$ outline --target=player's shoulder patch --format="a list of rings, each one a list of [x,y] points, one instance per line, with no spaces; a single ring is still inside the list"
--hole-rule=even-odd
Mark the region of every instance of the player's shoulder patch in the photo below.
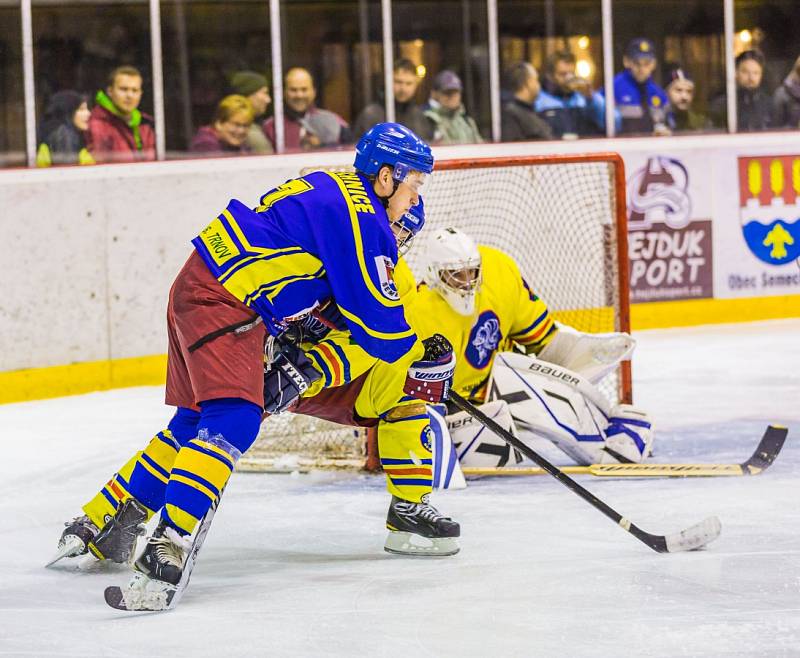
[[[473,368],[482,369],[489,365],[496,350],[502,338],[499,319],[493,311],[487,310],[479,315],[471,330],[465,351],[466,360]]]
[[[394,264],[388,256],[383,255],[375,256],[375,262],[382,294],[388,299],[395,301],[399,300],[400,296],[394,278]]]

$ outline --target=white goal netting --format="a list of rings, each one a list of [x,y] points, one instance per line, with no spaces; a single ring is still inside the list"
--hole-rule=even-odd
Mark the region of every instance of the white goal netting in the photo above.
[[[417,278],[421,275],[419,261],[426,248],[426,238],[436,227],[457,226],[480,242],[503,250],[516,260],[533,291],[546,302],[557,319],[580,330],[590,332],[628,330],[627,271],[625,254],[624,189],[621,161],[616,155],[604,155],[491,159],[439,162],[425,193],[427,224],[406,257]],[[266,420],[255,445],[240,462],[242,468],[288,470],[325,466],[358,467],[365,463],[368,442],[367,432],[303,416],[286,414]],[[622,369],[603,380],[602,389],[614,401],[630,397],[629,378]]]

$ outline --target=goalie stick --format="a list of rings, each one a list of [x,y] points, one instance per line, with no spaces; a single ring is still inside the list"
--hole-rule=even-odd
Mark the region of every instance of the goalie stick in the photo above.
[[[736,464],[710,463],[705,464],[679,463],[649,463],[595,464],[584,466],[560,466],[559,470],[563,473],[574,475],[590,475],[600,477],[634,477],[638,478],[657,477],[669,477],[673,478],[692,477],[747,476],[760,474],[772,464],[780,452],[788,435],[788,429],[782,426],[769,425],[752,455],[744,463]],[[462,472],[467,476],[535,476],[547,474],[546,469],[535,467],[462,467]]]
[[[549,474],[631,534],[655,551],[661,553],[686,551],[698,549],[706,545],[718,537],[721,531],[721,524],[717,516],[713,516],[680,532],[669,535],[655,535],[644,531],[623,516],[511,434],[504,429],[456,392],[450,391],[449,398],[456,406],[465,411],[524,455],[536,463]]]

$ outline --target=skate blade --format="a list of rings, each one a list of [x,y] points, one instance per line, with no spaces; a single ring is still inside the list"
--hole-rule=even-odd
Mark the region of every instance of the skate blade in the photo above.
[[[85,548],[83,541],[76,536],[72,535],[69,535],[51,560],[45,564],[45,568],[50,567],[62,559],[68,557],[75,557],[82,554]]]
[[[176,587],[167,583],[151,579],[141,573],[137,572],[133,576],[131,580],[126,587],[107,587],[104,593],[104,597],[108,605],[119,610],[134,611],[158,611],[170,609],[176,591]]]
[[[423,557],[442,557],[456,555],[460,549],[455,538],[444,537],[440,538],[428,538],[406,532],[394,531],[389,531],[384,547],[385,552],[401,555]]]

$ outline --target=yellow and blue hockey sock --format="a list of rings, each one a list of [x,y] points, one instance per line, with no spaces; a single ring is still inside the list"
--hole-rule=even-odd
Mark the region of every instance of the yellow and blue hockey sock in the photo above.
[[[165,491],[170,472],[181,445],[186,443],[197,435],[197,424],[200,418],[200,413],[186,408],[178,408],[167,428],[156,434],[144,450],[136,453],[106,484],[95,497],[83,507],[84,511],[98,528],[102,527],[114,514],[121,504],[129,498],[133,497],[147,508],[148,518],[163,505]]]
[[[380,419],[378,430],[378,449],[382,466],[387,478],[387,489],[392,495],[411,502],[420,502],[423,496],[431,492],[433,479],[432,462],[432,444],[434,436],[424,404],[407,409],[413,415],[397,418],[397,411],[403,409],[402,405]],[[413,413],[418,410],[421,405],[422,413]],[[398,419],[390,421],[392,414]]]
[[[261,422],[262,408],[254,403],[238,398],[225,398],[202,402],[196,437],[181,446],[169,476],[161,518],[184,536],[190,534],[209,509],[219,498],[231,474],[237,460],[254,442]]]

